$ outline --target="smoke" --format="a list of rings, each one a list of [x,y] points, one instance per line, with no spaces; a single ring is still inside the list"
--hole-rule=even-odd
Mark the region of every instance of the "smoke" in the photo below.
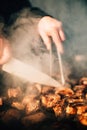
[[[86,0],[54,0],[44,0],[44,2],[41,1],[43,0],[39,0],[37,1],[31,0],[33,6],[37,6],[41,8],[50,14],[54,17],[63,22],[63,27],[66,37],[66,41],[63,43],[65,52],[63,56],[63,60],[64,64],[63,63],[65,74],[70,75],[70,73],[74,75],[73,76],[77,75],[79,77],[83,76],[87,76],[87,42],[87,4]]]
[[[29,10],[27,9],[23,10],[19,15],[19,16],[12,26],[10,26],[8,27],[8,31],[7,31],[9,35],[8,38],[11,44],[13,57],[15,57],[28,64],[33,66],[34,68],[39,69],[39,70],[44,72],[45,73],[49,74],[50,72],[50,53],[51,52],[47,51],[46,47],[43,42],[38,33],[37,27],[38,19],[34,18],[35,17],[30,17],[29,13],[28,15]],[[54,54],[53,55],[52,57],[53,63],[55,59],[56,61]],[[54,71],[56,71],[54,65],[53,68],[54,66]]]
[[[64,53],[62,56],[62,61],[63,65],[64,75],[67,80],[68,76],[70,78],[79,77],[87,75],[86,73],[87,69],[86,67],[87,63],[87,58],[86,60],[87,52],[87,43],[86,45],[87,37],[86,38],[87,30],[86,28],[87,26],[86,5],[85,0],[81,1],[82,0],[55,0],[55,3],[54,0],[44,0],[43,6],[41,0],[35,1],[31,0],[31,1],[33,4],[33,6],[35,6],[39,7],[44,10],[57,19],[62,21],[63,23],[63,27],[66,37],[66,41],[63,43],[65,52]],[[8,38],[11,43],[13,54],[13,56],[28,64],[32,65],[35,68],[45,73],[50,74],[50,54],[47,50],[45,46],[38,33],[37,28],[37,21],[34,17],[32,18],[28,16],[28,11],[27,9],[23,11],[17,19],[15,23],[9,28],[8,29],[10,33],[10,35]],[[52,75],[57,75],[57,77],[60,81],[59,77],[60,78],[59,64],[55,46],[52,43],[53,48],[52,53],[53,51],[52,60],[53,64],[52,65]]]

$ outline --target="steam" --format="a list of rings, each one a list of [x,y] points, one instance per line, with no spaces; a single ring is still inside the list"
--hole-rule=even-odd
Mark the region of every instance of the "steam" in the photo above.
[[[50,75],[50,53],[46,48],[46,47],[43,42],[38,33],[37,27],[38,19],[28,16],[28,11],[30,11],[26,9],[21,13],[20,13],[19,17],[17,19],[14,24],[10,27],[8,29],[10,36],[8,38],[11,44],[12,50],[12,52],[13,56],[28,64],[33,66],[35,68],[42,71],[43,72]],[[58,59],[55,57],[54,50],[52,50],[52,62],[54,63],[56,63],[52,65],[52,75],[54,75],[54,73],[58,71],[58,66],[56,69],[55,64],[58,65]],[[56,49],[54,46],[52,47]]]
[[[63,22],[63,26],[66,36],[66,40],[64,44],[63,43],[65,51],[65,52],[63,56],[63,60],[64,64],[63,65],[65,69],[65,75],[71,75],[79,77],[83,76],[87,76],[87,42],[87,4],[86,0],[55,0],[55,3],[54,0],[44,0],[43,5],[41,0],[36,1],[32,0],[31,1],[35,7],[36,6],[37,6],[41,8],[59,20],[61,20]],[[79,59],[77,58],[78,56],[79,58]]]
[[[70,78],[76,77],[86,76],[87,74],[87,58],[86,60],[87,54],[87,29],[86,30],[87,25],[86,6],[85,0],[81,1],[82,0],[54,0],[44,0],[43,6],[41,0],[36,1],[32,0],[30,1],[34,4],[32,5],[35,6],[39,7],[47,12],[56,18],[62,21],[63,22],[63,26],[65,33],[66,37],[66,41],[63,43],[65,52],[62,56],[62,58],[64,74],[65,79]],[[48,52],[45,46],[38,33],[37,28],[37,23],[38,21],[34,18],[30,18],[28,15],[28,11],[27,9],[22,12],[24,14],[20,14],[20,16],[16,21],[9,29],[10,34],[11,34],[8,39],[11,43],[13,54],[13,56],[28,64],[32,65],[32,66],[41,71],[50,75],[50,52]],[[60,73],[58,59],[56,50],[54,44],[52,44],[52,70],[52,75],[57,77],[57,80],[61,80],[60,77]]]

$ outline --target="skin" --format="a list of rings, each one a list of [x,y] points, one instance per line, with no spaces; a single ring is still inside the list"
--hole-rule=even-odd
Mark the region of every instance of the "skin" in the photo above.
[[[62,43],[65,39],[65,37],[62,27],[62,23],[59,21],[51,17],[47,16],[43,17],[40,21],[38,25],[38,29],[39,33],[43,40],[45,45],[46,45],[47,49],[49,50],[51,46],[50,47],[51,42],[51,38],[52,40],[56,46],[59,50],[60,53],[63,53],[63,48]]]
[[[59,21],[49,16],[45,16],[42,18],[41,19],[38,24],[38,30],[39,34],[43,40],[45,45],[46,45],[47,49],[50,50],[51,41],[52,39],[54,43],[59,50],[61,54],[62,52],[63,54],[63,48],[62,43],[65,39],[65,37],[62,27],[62,23]],[[8,40],[7,40],[2,37],[0,37],[0,66],[1,66],[7,62],[8,62],[11,57],[11,48],[9,43]]]
[[[0,39],[0,66],[1,66],[10,60],[11,56],[11,48],[8,40],[7,40],[2,37]]]

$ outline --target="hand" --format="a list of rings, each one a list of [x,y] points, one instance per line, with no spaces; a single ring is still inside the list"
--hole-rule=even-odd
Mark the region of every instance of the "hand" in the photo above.
[[[1,37],[0,38],[0,66],[6,63],[11,57],[11,50],[10,45],[7,40]]]
[[[65,36],[62,28],[62,23],[59,21],[49,16],[43,16],[45,17],[41,18],[40,22],[39,20],[38,29],[39,33],[44,42],[44,43],[46,46],[48,50],[49,50],[51,46],[50,45],[51,41],[52,43],[51,39],[52,39],[56,46],[59,50],[60,53],[63,53],[63,47],[61,43],[62,42],[65,40]]]

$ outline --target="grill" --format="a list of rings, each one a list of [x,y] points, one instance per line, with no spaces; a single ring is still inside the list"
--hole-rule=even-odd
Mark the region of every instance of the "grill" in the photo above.
[[[13,77],[9,74],[5,72],[1,71],[0,92],[1,90],[0,97],[0,129],[9,129],[7,130],[14,129],[12,130],[19,129],[23,130],[26,129],[31,129],[35,130],[39,129],[44,130],[49,129],[54,130],[59,129],[63,130],[80,129],[85,130],[87,127],[87,79],[86,77],[80,78],[78,81],[77,79],[72,82],[68,80],[68,85],[69,83],[70,87],[65,86],[65,88],[61,90],[59,88],[50,86],[42,85],[35,83],[23,82],[19,79],[15,77]]]

